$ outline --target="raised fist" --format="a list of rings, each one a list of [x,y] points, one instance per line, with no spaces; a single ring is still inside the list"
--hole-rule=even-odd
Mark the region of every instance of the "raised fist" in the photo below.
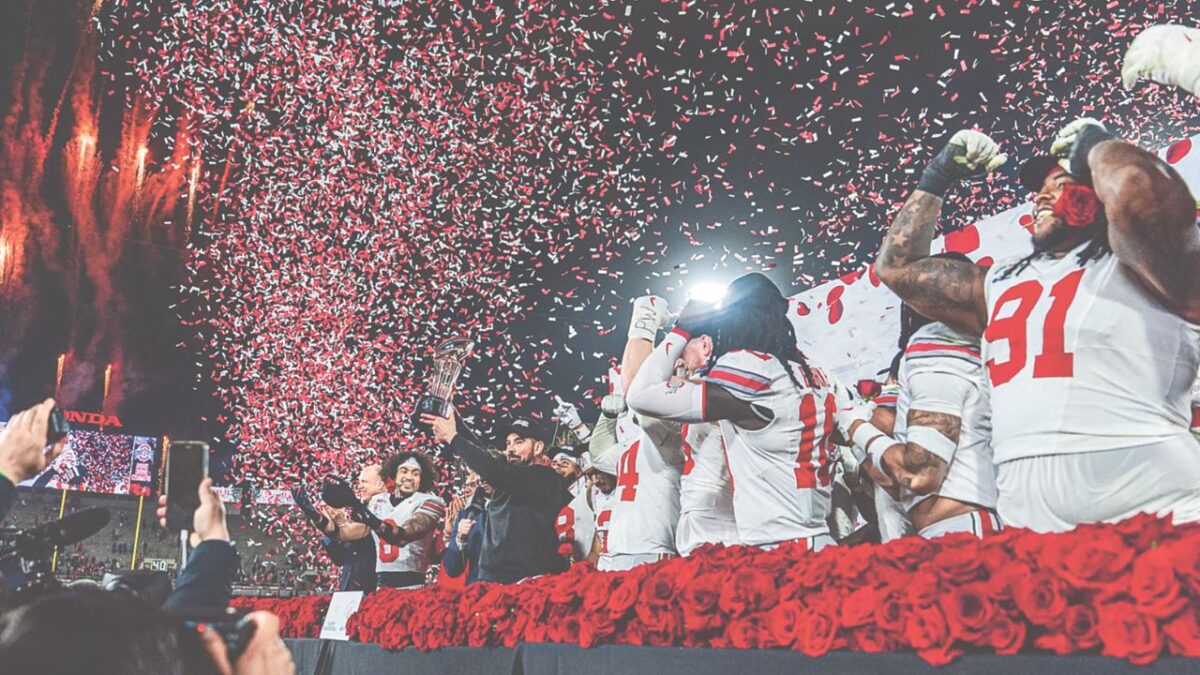
[[[1099,120],[1085,117],[1076,119],[1060,129],[1051,145],[1051,154],[1066,162],[1066,168],[1079,182],[1091,186],[1091,171],[1088,162],[1088,154],[1098,143],[1115,138]]]
[[[1124,56],[1121,69],[1122,83],[1126,89],[1132,89],[1139,79],[1147,79],[1164,85],[1180,87],[1195,95],[1200,95],[1200,29],[1173,25],[1155,25],[1147,28],[1134,39]]]
[[[954,183],[969,177],[983,175],[1000,167],[1007,161],[1007,156],[1000,152],[999,145],[984,133],[971,130],[963,130],[954,134],[948,143],[927,166],[918,185],[918,189],[940,196]]]
[[[627,408],[624,397],[619,394],[609,394],[602,399],[600,404],[602,413],[607,417],[613,418],[618,417],[625,412]]]

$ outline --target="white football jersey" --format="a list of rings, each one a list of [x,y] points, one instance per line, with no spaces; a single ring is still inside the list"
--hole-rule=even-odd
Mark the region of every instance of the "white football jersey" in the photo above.
[[[832,491],[831,433],[835,430],[838,411],[850,405],[849,396],[820,368],[810,364],[814,382],[806,382],[803,370],[796,363],[788,363],[801,387],[796,386],[778,359],[771,355],[739,349],[722,355],[705,377],[706,383],[718,385],[737,397],[770,414],[771,420],[762,430],[750,431],[725,420],[720,422],[733,489],[733,504],[741,544],[762,545],[827,534]]]
[[[733,492],[726,460],[724,447],[719,425],[708,423],[682,424],[683,457],[684,463],[681,470],[680,487],[680,514],[698,512],[712,518],[733,520],[734,516],[733,507]]]
[[[952,414],[962,418],[958,445],[938,495],[992,509],[996,507],[997,493],[990,441],[991,437],[990,411],[978,340],[937,321],[921,327],[911,337],[900,365],[896,418],[893,437],[904,443],[907,436],[907,418],[914,399],[920,401],[922,392],[916,390],[915,377],[924,374],[958,378],[969,383],[969,394],[958,410],[928,408],[927,412]],[[907,511],[925,498],[907,494],[903,504]]]
[[[1059,259],[1037,258],[1024,271],[1002,278],[1013,261],[993,266],[986,275],[985,290],[989,321],[982,340],[982,355],[990,387],[995,462],[1000,463],[1027,457],[1114,450],[1165,442],[1185,444],[1200,450],[1189,431],[1191,416],[1189,391],[1200,363],[1200,328],[1169,311],[1150,293],[1132,271],[1110,254],[1079,267],[1077,256],[1083,245]]]
[[[432,558],[434,551],[433,539],[441,533],[440,523],[445,519],[446,507],[444,501],[436,495],[417,492],[393,506],[390,494],[384,493],[372,497],[368,504],[369,510],[386,523],[402,526],[417,513],[426,513],[436,518],[439,525],[421,539],[401,546],[396,546],[383,541],[378,535],[372,532],[377,549],[376,572],[425,572],[435,562]]]
[[[595,516],[588,502],[587,478],[581,478],[570,487],[572,501],[560,511],[556,524],[556,531],[560,542],[572,542],[575,559],[580,560],[586,557],[590,551],[595,531]]]
[[[593,493],[593,510],[595,514],[595,535],[600,541],[600,555],[608,555],[608,536],[611,524],[612,506],[615,501],[616,491],[607,495],[596,489]]]
[[[1199,377],[1193,385],[1191,397],[1191,406],[1192,410],[1191,429],[1193,434],[1200,437],[1200,379]]]
[[[648,418],[642,423],[632,411],[628,411],[617,419],[617,436],[621,447],[608,541],[608,552],[615,555],[638,554],[675,554],[675,532],[680,512],[680,465],[673,465],[664,460],[662,447],[668,443],[680,443],[680,425]]]

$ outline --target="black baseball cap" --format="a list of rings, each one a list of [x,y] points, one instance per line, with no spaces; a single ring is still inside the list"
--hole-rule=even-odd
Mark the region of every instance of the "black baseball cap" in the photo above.
[[[551,443],[550,432],[543,424],[531,418],[522,417],[512,419],[501,425],[498,429],[499,440],[502,444],[506,441],[509,434],[515,434],[520,437],[544,442],[548,447]]]

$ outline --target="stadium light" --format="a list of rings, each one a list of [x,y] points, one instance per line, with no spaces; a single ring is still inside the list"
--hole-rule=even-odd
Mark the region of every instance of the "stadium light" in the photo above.
[[[726,284],[708,281],[703,281],[688,285],[686,294],[689,301],[695,299],[703,302],[712,303],[718,306],[721,305],[726,293],[727,288]]]

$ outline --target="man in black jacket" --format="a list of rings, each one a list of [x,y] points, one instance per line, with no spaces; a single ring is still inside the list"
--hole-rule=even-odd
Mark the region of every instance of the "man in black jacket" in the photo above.
[[[544,453],[549,443],[548,432],[531,419],[515,419],[501,428],[501,436],[505,442],[505,459],[494,457],[477,443],[460,434],[453,414],[449,419],[427,414],[421,420],[430,425],[437,440],[449,444],[450,449],[496,491],[486,508],[486,524],[480,561],[480,580],[510,583],[532,576],[564,571],[567,562],[557,553],[558,544],[555,523],[560,510],[571,501],[568,482],[551,468]]]

